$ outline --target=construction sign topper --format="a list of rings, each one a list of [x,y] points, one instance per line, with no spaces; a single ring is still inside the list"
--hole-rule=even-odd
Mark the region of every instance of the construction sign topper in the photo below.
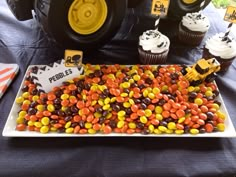
[[[68,67],[82,67],[82,64],[83,52],[78,50],[65,50],[65,57],[64,55],[65,62],[65,66]]]
[[[169,1],[171,0],[152,0],[152,3],[151,14],[156,15],[162,16],[166,16],[168,12],[169,5]]]
[[[228,6],[226,12],[225,17],[224,15],[224,20],[229,22],[232,23],[236,23],[236,7],[230,6]]]

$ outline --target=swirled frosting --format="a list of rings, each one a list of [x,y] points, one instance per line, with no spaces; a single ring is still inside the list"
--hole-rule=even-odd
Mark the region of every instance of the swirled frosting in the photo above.
[[[235,57],[236,57],[236,40],[229,36],[225,37],[225,34],[223,33],[219,33],[206,40],[206,43],[205,48],[207,48],[211,54],[215,56],[220,57],[223,59],[229,59]]]
[[[195,13],[187,13],[184,17],[183,15],[182,21],[182,25],[189,29],[189,30],[197,32],[205,32],[209,29],[210,25],[210,23],[207,17],[204,15],[198,12],[193,12]]]
[[[150,30],[143,32],[143,33],[139,38],[139,45],[142,46],[143,50],[147,51],[151,51],[153,53],[161,53],[167,50],[169,50],[170,43],[169,38],[158,31],[156,30]]]

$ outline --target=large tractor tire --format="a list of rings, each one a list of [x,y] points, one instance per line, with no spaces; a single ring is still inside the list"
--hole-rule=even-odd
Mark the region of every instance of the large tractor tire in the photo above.
[[[34,8],[36,15],[37,19],[46,33],[54,39],[60,44],[62,44],[63,47],[80,49],[85,51],[90,49],[97,48],[105,43],[115,35],[121,24],[126,12],[127,6],[127,0],[60,0],[36,0]]]

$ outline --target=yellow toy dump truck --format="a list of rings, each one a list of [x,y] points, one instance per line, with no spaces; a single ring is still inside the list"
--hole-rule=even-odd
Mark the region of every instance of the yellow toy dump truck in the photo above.
[[[190,83],[191,85],[195,86],[200,84],[204,81],[207,82],[211,82],[215,80],[216,76],[216,74],[214,74],[220,70],[220,65],[218,61],[214,58],[206,60],[207,59],[201,59],[196,62],[193,66],[185,67],[183,68],[182,72],[185,77]]]

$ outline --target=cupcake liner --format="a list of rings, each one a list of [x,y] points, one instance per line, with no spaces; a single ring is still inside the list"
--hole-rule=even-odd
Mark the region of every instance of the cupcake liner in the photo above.
[[[195,31],[190,32],[192,31],[187,31],[184,29],[183,28],[181,22],[179,25],[179,30],[178,37],[180,42],[193,46],[195,46],[200,45],[200,44],[202,41],[205,35],[205,33],[201,33],[197,34],[193,32]]]
[[[153,53],[146,51],[144,51],[140,46],[138,49],[141,63],[144,64],[165,64],[166,62],[169,50],[167,50],[161,53]]]
[[[202,57],[206,59],[208,59],[215,58],[220,64],[221,69],[220,70],[219,72],[226,72],[236,57],[231,58],[227,59],[224,59],[218,56],[214,56],[214,55],[210,53],[208,49],[204,47],[203,53]]]

